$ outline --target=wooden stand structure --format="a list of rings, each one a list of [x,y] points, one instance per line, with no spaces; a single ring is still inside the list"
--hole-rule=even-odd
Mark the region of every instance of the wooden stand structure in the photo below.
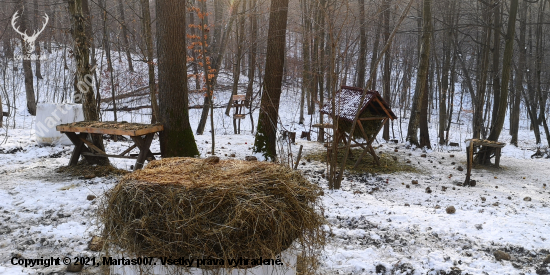
[[[377,165],[380,165],[379,158],[372,147],[372,143],[381,129],[386,124],[388,120],[397,118],[377,91],[367,91],[365,99],[362,106],[358,106],[364,92],[361,88],[342,86],[340,90],[336,93],[334,114],[333,115],[332,104],[327,104],[319,111],[332,117],[333,121],[338,122],[338,126],[332,138],[336,139],[339,144],[341,140],[344,144],[353,141],[353,144],[349,147],[359,147],[363,148],[363,152],[355,163],[355,168],[360,163],[364,156],[368,153],[372,155]],[[356,124],[360,130],[355,132],[353,136],[349,135],[350,128],[358,112],[359,114]],[[334,125],[329,124],[313,125],[313,127],[334,129]],[[345,144],[344,146],[338,146],[336,150],[346,148]]]
[[[80,122],[58,125],[56,129],[67,136],[75,146],[70,159],[69,165],[77,165],[79,159],[81,155],[90,160],[96,157],[109,158],[115,158],[136,159],[134,170],[142,169],[145,160],[155,160],[154,154],[149,150],[155,133],[160,132],[164,129],[162,125],[139,124],[131,123],[101,122],[93,122]],[[107,154],[85,138],[89,134],[99,134],[122,135],[130,136],[134,143],[130,148],[118,155],[111,155]],[[141,152],[136,156],[126,156],[133,148],[138,148]]]
[[[235,106],[235,111],[233,115],[233,119],[238,121],[238,125],[237,130],[238,128],[238,134],[240,134],[240,120],[245,118],[247,114],[243,114],[243,108],[247,105],[245,104],[246,100],[246,96],[244,95],[233,95],[232,98],[234,108]]]
[[[501,153],[501,149],[507,144],[505,143],[486,140],[475,139],[465,140],[466,145],[467,159],[467,170],[466,179],[463,185],[470,186],[471,169],[472,170],[474,155],[478,154],[477,153],[477,147],[482,146],[495,148],[494,153],[491,157],[495,157],[495,167],[499,168],[500,162]]]

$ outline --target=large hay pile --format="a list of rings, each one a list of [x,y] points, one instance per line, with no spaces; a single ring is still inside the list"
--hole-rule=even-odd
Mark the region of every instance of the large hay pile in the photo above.
[[[321,227],[324,223],[319,197],[323,193],[320,188],[310,183],[300,174],[288,168],[270,163],[223,160],[215,164],[199,159],[187,158],[172,158],[152,162],[144,169],[125,176],[118,185],[108,192],[99,216],[105,227],[103,237],[108,245],[112,244],[135,256],[162,257],[179,257],[225,259],[237,259],[274,258],[281,252],[289,248],[295,240],[307,251],[324,246],[325,236]]]

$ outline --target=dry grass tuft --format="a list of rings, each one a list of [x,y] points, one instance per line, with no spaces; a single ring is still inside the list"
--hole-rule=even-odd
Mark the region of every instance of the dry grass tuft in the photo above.
[[[87,179],[98,177],[104,177],[112,175],[120,176],[130,173],[126,170],[119,169],[111,165],[90,165],[85,161],[81,161],[78,165],[70,166],[62,166],[55,170],[58,173],[62,173],[77,177],[83,177]]]
[[[352,173],[359,174],[367,172],[369,173],[388,174],[399,172],[407,172],[418,173],[419,171],[414,167],[405,163],[404,159],[399,159],[400,156],[392,153],[384,153],[380,154],[377,152],[378,157],[380,157],[380,166],[377,166],[372,155],[366,154],[358,166],[354,168],[355,163],[364,150],[355,148],[351,150],[351,152],[346,163],[346,170]],[[319,150],[307,155],[306,158],[325,163],[327,162],[327,150]],[[338,152],[338,163],[342,163],[345,149],[340,149]],[[394,156],[399,158],[397,160],[393,158]]]
[[[228,259],[256,259],[260,257],[274,259],[295,242],[308,257],[315,258],[314,253],[324,246],[325,236],[322,226],[325,222],[319,198],[323,190],[309,182],[300,174],[286,167],[270,163],[223,160],[215,164],[192,158],[171,158],[152,162],[144,169],[125,176],[118,185],[108,192],[99,213],[100,219],[105,226],[103,237],[111,249],[118,247],[135,256],[201,258],[224,259],[226,268]]]

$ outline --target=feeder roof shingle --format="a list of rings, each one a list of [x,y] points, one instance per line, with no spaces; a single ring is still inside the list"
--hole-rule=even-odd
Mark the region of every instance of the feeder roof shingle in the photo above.
[[[340,118],[351,122],[355,118],[364,89],[352,87],[342,86],[335,96],[335,102],[336,110],[335,115]],[[381,113],[379,115],[393,119],[397,118],[377,91],[367,91],[364,101],[359,112],[363,113],[370,104],[378,104],[381,109]],[[328,115],[332,115],[332,104],[329,103],[324,105],[320,112]]]

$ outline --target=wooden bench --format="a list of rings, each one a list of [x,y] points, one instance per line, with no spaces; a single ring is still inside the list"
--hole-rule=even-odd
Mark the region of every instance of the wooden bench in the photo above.
[[[67,124],[58,125],[56,129],[67,136],[75,146],[70,159],[69,165],[77,165],[79,159],[81,155],[88,159],[96,157],[109,158],[115,158],[136,159],[134,170],[142,169],[145,160],[155,160],[154,154],[149,150],[155,133],[163,131],[163,125],[157,125],[129,123],[103,122],[91,121],[93,122],[78,122]],[[86,139],[88,134],[118,135],[129,136],[133,140],[134,144],[119,155],[114,155],[108,154]],[[126,155],[135,148],[138,148],[140,152],[137,156],[133,155]]]

